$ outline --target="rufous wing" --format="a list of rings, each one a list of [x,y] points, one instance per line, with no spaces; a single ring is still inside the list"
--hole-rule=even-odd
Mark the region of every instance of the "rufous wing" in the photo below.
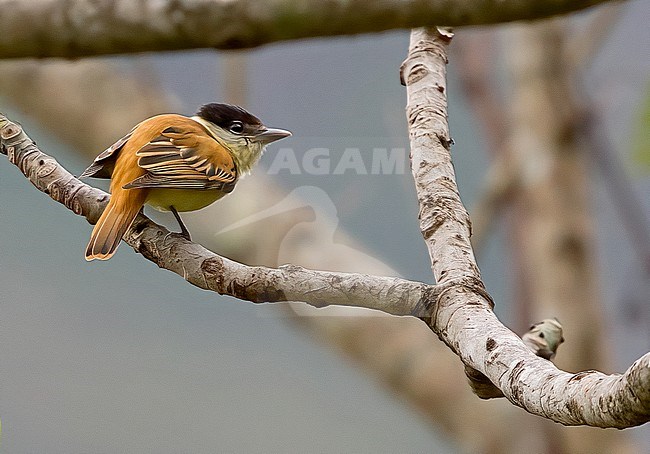
[[[236,167],[232,155],[218,142],[213,138],[199,125],[195,127],[185,124],[167,128],[158,136],[137,151],[138,165],[148,173],[124,185],[124,189],[139,188],[199,189],[227,189],[235,184],[238,176]]]

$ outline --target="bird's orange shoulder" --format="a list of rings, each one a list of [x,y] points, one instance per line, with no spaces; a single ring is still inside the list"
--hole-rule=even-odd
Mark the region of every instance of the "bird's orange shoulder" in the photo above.
[[[129,141],[129,148],[136,150],[140,149],[149,142],[163,134],[163,131],[171,127],[180,129],[189,134],[197,134],[202,135],[207,134],[204,128],[194,120],[185,116],[177,114],[161,114],[149,118],[143,121],[136,126]]]

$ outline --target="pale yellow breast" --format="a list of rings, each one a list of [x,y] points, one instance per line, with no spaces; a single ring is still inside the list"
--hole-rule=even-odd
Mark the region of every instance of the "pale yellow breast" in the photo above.
[[[173,205],[176,210],[180,212],[199,210],[211,204],[227,194],[220,190],[199,190],[177,189],[150,189],[145,203],[160,211],[170,211],[169,207]]]

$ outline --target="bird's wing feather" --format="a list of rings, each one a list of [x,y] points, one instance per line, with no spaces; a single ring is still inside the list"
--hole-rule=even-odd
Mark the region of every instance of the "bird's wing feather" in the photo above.
[[[230,153],[218,142],[199,124],[194,125],[184,122],[167,128],[158,136],[154,138],[136,152],[139,166],[148,172],[124,186],[125,189],[136,188],[206,189],[220,189],[230,192],[234,186],[238,176],[236,166]]]
[[[102,178],[111,178],[112,169],[115,163],[115,161],[120,151],[131,137],[135,127],[130,132],[121,138],[112,145],[97,156],[93,162],[78,178],[81,179],[89,177]]]

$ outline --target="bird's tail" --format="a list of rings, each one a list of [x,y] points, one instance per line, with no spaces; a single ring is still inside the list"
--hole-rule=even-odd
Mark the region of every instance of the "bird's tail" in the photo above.
[[[143,205],[145,194],[139,194],[140,191],[129,190],[129,191],[119,192],[113,195],[101,216],[93,229],[90,240],[86,249],[85,257],[88,262],[95,259],[104,260],[108,260],[113,256],[125,232],[131,225]],[[128,192],[129,196],[125,196]]]

